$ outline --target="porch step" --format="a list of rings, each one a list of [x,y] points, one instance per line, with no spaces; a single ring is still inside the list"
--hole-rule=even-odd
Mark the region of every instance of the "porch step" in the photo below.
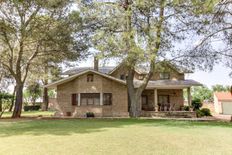
[[[159,112],[155,111],[142,111],[141,114],[142,117],[165,117],[180,118],[196,118],[196,112],[182,111],[157,111]]]

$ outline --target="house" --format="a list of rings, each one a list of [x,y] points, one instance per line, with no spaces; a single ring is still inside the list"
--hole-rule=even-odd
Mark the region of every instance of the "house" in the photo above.
[[[124,63],[122,63],[114,67],[98,67],[98,60],[94,59],[94,68],[84,67],[80,67],[64,72],[64,75],[68,75],[68,77],[44,86],[50,89],[56,89],[57,93],[57,104],[62,115],[66,116],[81,117],[85,117],[87,112],[93,112],[96,117],[128,117],[129,115],[130,102],[128,96],[126,81],[127,75]],[[193,80],[189,80],[185,79],[185,74],[191,72],[187,70],[170,64],[165,66],[161,66],[154,74],[142,94],[141,99],[141,116],[147,116],[164,113],[169,114],[177,113],[182,115],[181,110],[184,104],[183,90],[186,89],[188,93],[188,104],[191,105],[191,86],[201,86],[200,83]],[[138,87],[146,74],[148,73],[146,67],[137,67],[134,79],[134,83],[135,87]]]
[[[218,114],[232,115],[232,88],[231,86],[231,91],[229,92],[218,92],[214,93],[214,102],[215,112]]]

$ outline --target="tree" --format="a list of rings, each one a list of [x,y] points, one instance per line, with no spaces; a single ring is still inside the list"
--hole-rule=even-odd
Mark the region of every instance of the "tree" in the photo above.
[[[213,99],[213,94],[212,90],[211,90],[207,87],[205,86],[201,86],[203,87],[193,87],[192,90],[192,96],[193,100],[200,100],[202,103],[205,99],[206,100],[212,101]]]
[[[29,71],[30,77],[28,81],[38,81],[42,83],[43,85],[47,85],[49,81],[56,81],[60,79],[61,69],[61,65],[59,64],[66,65],[70,65],[70,62],[74,62],[84,58],[88,53],[88,37],[86,32],[86,28],[82,25],[82,19],[77,11],[73,10],[66,18],[60,19],[56,23],[56,27],[53,27],[53,30],[49,32],[52,35],[56,34],[57,35],[61,36],[65,39],[63,43],[65,46],[70,44],[72,45],[75,52],[71,51],[61,51],[58,56],[57,53],[55,53],[47,55],[43,55],[36,59],[36,62],[33,63],[31,67],[31,71]],[[42,110],[47,110],[48,108],[48,89],[44,87],[43,90],[43,101]],[[54,44],[53,43],[51,44],[45,44],[41,45],[42,49],[44,50],[53,48]],[[74,36],[74,40],[73,41],[72,36]]]
[[[31,105],[35,105],[37,99],[41,97],[42,93],[42,91],[39,83],[37,82],[35,82],[27,86],[26,91],[28,93],[30,100],[30,102],[33,104]]]
[[[222,1],[218,1],[218,2],[209,13],[205,16],[201,15],[201,22],[199,22],[199,26],[198,32],[200,36],[200,40],[193,50],[197,50],[201,52],[205,52],[209,53],[214,54],[218,61],[228,67],[232,70],[232,22],[230,19],[232,18],[232,1],[230,0],[224,0]],[[230,75],[232,76],[232,71],[231,71]]]
[[[194,27],[198,19],[197,15],[195,13],[197,9],[210,3],[208,1],[204,2],[200,1],[172,1],[160,0],[156,1],[144,0],[137,1],[127,0],[116,1],[93,1],[83,4],[82,12],[87,19],[87,21],[93,20],[97,21],[95,23],[98,27],[96,31],[94,31],[93,43],[98,50],[102,52],[99,57],[103,57],[105,58],[112,57],[121,59],[126,66],[128,75],[127,82],[129,96],[131,104],[130,114],[133,118],[139,116],[140,112],[140,99],[142,92],[146,87],[148,82],[152,76],[154,71],[158,69],[159,64],[167,65],[171,62],[175,62],[178,65],[194,68],[198,63],[198,66],[207,66],[209,61],[213,60],[211,55],[206,55],[203,53],[197,53],[184,49],[178,49],[178,45],[185,41],[187,36],[187,32],[194,33]],[[148,73],[137,88],[134,84],[134,79],[135,69],[137,65],[146,65],[150,68]]]
[[[217,84],[217,85],[212,86],[213,93],[214,92],[223,92],[230,91],[230,86],[225,86]]]
[[[45,1],[41,0],[18,1],[12,0],[3,0],[0,4],[0,46],[1,44],[0,53],[1,58],[0,63],[11,75],[14,79],[16,83],[16,96],[14,109],[12,117],[15,118],[20,117],[21,113],[23,98],[23,89],[25,82],[27,78],[32,65],[39,57],[51,55],[57,58],[64,56],[68,52],[76,53],[75,48],[75,41],[74,36],[68,35],[64,35],[64,37],[62,33],[57,33],[59,28],[65,25],[59,24],[59,21],[64,21],[70,15],[69,6],[70,1],[54,0]],[[68,26],[67,24],[62,30]],[[43,48],[48,46],[49,44],[48,48]]]
[[[6,110],[10,107],[11,103],[10,101],[12,100],[13,96],[11,94],[3,92],[0,92],[0,119],[1,117],[5,111]]]

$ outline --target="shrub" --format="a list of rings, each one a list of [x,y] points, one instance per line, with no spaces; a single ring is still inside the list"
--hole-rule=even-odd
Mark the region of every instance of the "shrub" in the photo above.
[[[201,111],[202,112],[204,116],[212,116],[210,110],[211,109],[206,108],[202,108]]]
[[[190,111],[190,107],[188,106],[184,106],[183,109],[185,111]]]
[[[203,114],[201,110],[196,110],[196,113],[197,117],[203,117]]]
[[[203,105],[200,99],[196,99],[192,100],[192,106],[194,111],[199,110],[202,106]]]
[[[24,111],[37,111],[41,108],[40,107],[39,105],[34,105],[36,106],[24,106]]]
[[[196,111],[197,117],[211,116],[212,116],[210,110],[207,108],[201,108],[203,109],[199,110]]]
[[[86,117],[95,117],[93,112],[87,112],[86,115]]]

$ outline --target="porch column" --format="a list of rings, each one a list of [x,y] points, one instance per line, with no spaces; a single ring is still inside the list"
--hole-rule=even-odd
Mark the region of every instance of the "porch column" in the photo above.
[[[78,96],[78,106],[82,105],[81,104],[81,93],[79,93]]]
[[[103,93],[100,93],[100,104],[102,107],[103,103]]]
[[[158,111],[158,100],[157,89],[154,89],[154,103],[155,111]]]
[[[190,107],[192,102],[191,91],[191,87],[188,87],[187,90],[188,104]]]

